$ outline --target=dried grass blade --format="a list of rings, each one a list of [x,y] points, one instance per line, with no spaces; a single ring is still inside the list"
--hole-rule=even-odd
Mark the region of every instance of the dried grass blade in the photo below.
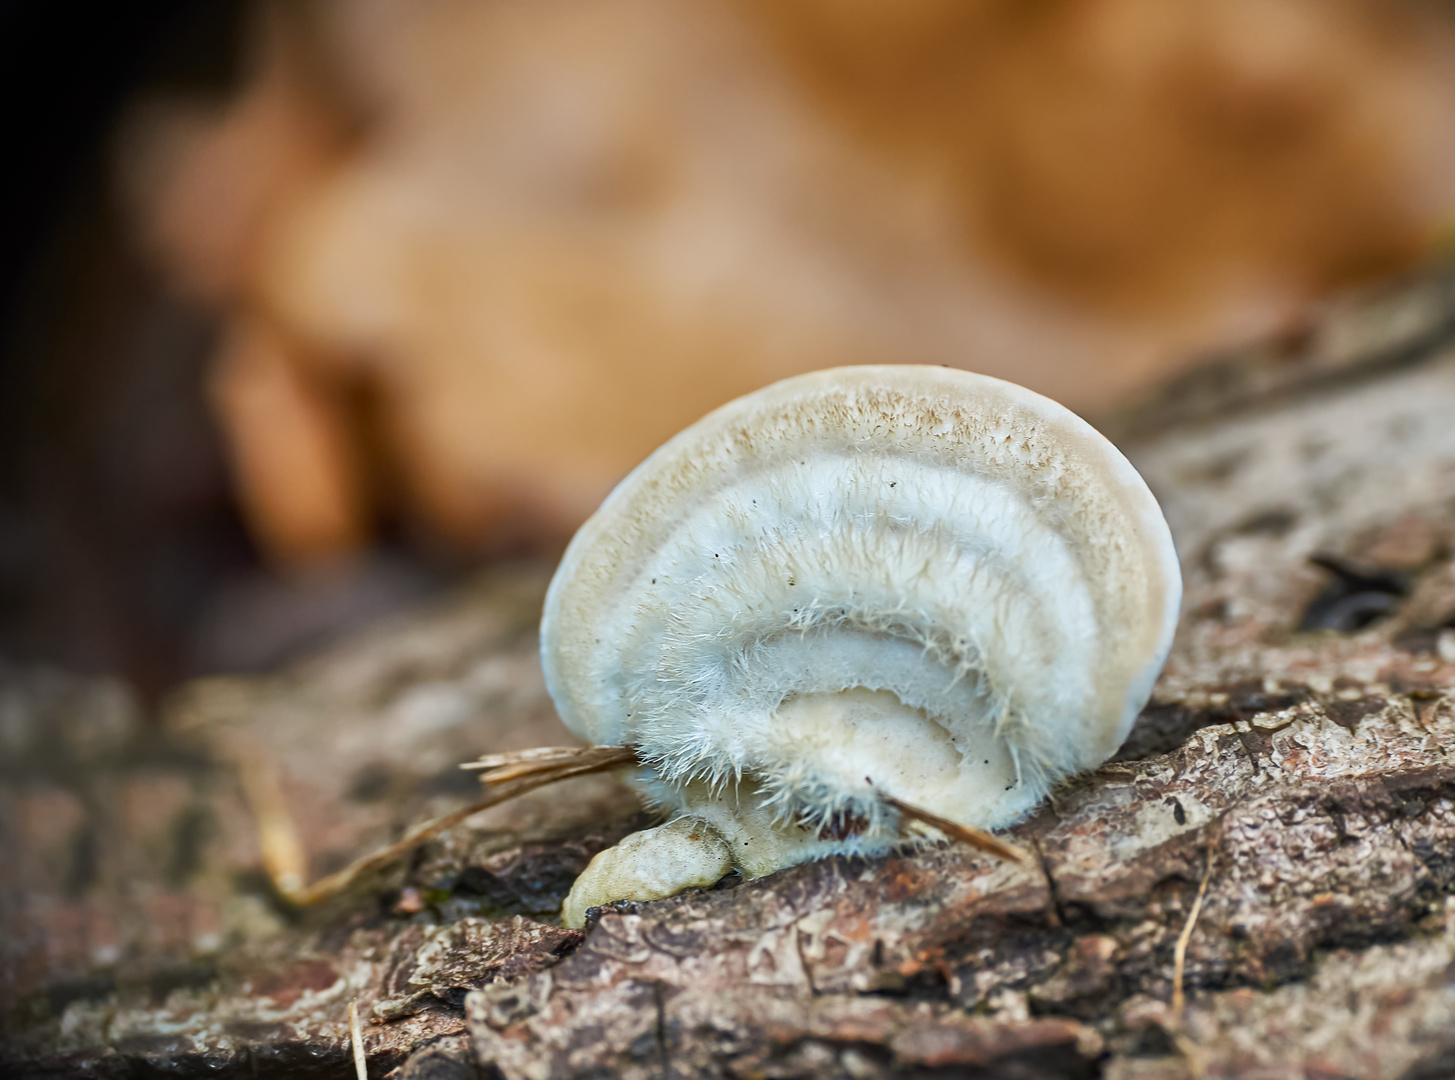
[[[486,768],[480,778],[483,783],[495,784],[533,775],[551,773],[561,768],[588,765],[603,770],[636,764],[638,760],[634,749],[626,747],[606,746],[581,748],[546,748],[550,754],[527,752],[530,756],[496,755],[483,759],[487,764],[472,763],[470,767]]]
[[[535,770],[526,775],[498,781],[487,774],[481,779],[488,785],[484,797],[473,804],[417,825],[406,832],[400,839],[361,858],[341,870],[307,886],[299,887],[286,880],[274,879],[274,885],[285,899],[297,906],[309,906],[332,898],[342,893],[358,879],[390,864],[420,844],[459,824],[475,814],[543,786],[573,777],[611,770],[637,761],[635,754],[627,747],[590,748],[598,753],[574,755],[573,759]]]
[[[356,1001],[349,1001],[350,1038],[357,1080],[368,1080],[366,1061],[357,1009]]]
[[[458,767],[463,770],[489,770],[520,763],[546,761],[559,761],[574,757],[599,747],[551,746],[484,755],[474,761],[463,763]]]

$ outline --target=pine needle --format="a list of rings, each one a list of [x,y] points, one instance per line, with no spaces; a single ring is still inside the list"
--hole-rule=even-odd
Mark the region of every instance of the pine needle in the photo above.
[[[918,821],[935,829],[954,841],[963,843],[1007,861],[1030,864],[1029,854],[1017,847],[1001,840],[982,830],[955,822],[880,792],[880,800],[906,817]]]
[[[1200,914],[1213,869],[1213,857],[1210,849],[1208,856],[1207,866],[1190,912],[1176,943],[1174,951],[1174,970],[1171,1003],[1171,1024],[1174,1029],[1180,1029],[1185,1002],[1184,987],[1184,976],[1186,953],[1189,942]]]

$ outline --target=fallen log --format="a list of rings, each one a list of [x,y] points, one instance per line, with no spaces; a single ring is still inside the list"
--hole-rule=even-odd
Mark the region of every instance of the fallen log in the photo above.
[[[533,644],[545,568],[502,569],[439,607],[381,627],[274,676],[194,683],[150,716],[116,683],[12,668],[0,687],[0,919],[5,1069],[18,1075],[346,1075],[354,1066],[348,1007],[357,1005],[370,1075],[547,1077],[984,1075],[1026,1077],[1441,1076],[1455,1061],[1455,605],[1455,292],[1443,271],[1378,298],[1336,309],[1294,343],[1248,349],[1107,424],[1163,500],[1185,566],[1187,601],[1173,656],[1133,734],[1114,761],[1070,783],[1008,838],[1035,856],[1022,866],[953,845],[872,861],[831,860],[657,902],[606,907],[583,934],[553,924],[566,888],[592,855],[644,821],[630,793],[612,776],[585,776],[483,811],[392,864],[370,868],[339,898],[301,913],[270,888],[236,765],[261,755],[310,877],[320,877],[479,795],[463,760],[570,742],[543,692]]]

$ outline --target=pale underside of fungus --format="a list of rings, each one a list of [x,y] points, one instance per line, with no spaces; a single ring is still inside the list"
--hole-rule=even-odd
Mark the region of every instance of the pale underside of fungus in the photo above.
[[[1010,825],[1036,805],[1058,778],[1104,762],[1124,740],[1168,654],[1180,602],[1181,578],[1170,534],[1154,497],[1126,459],[1087,423],[1051,400],[997,379],[939,367],[873,366],[832,369],[782,381],[720,408],[666,443],[626,478],[575,536],[550,587],[542,623],[542,655],[548,689],[568,727],[590,743],[631,748],[639,792],[668,819],[598,855],[572,888],[562,918],[579,927],[589,908],[618,899],[648,900],[715,882],[735,869],[748,879],[828,854],[876,855],[929,834],[926,819],[990,830]]]

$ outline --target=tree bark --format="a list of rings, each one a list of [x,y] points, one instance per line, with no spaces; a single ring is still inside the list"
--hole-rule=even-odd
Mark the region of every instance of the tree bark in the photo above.
[[[273,677],[199,682],[148,715],[118,685],[44,671],[11,669],[0,692],[0,834],[5,1066],[19,1075],[349,1075],[348,1003],[360,1005],[370,1074],[410,1077],[775,1076],[1437,1077],[1455,1064],[1455,538],[1455,289],[1445,272],[1329,313],[1297,338],[1233,355],[1107,424],[1161,497],[1185,563],[1187,601],[1173,656],[1132,736],[1113,762],[1066,785],[1010,838],[1036,853],[1036,865],[1017,868],[958,847],[801,866],[759,881],[605,909],[583,935],[553,924],[567,887],[592,854],[645,821],[627,789],[612,777],[587,777],[485,812],[321,910],[292,913],[268,889],[237,768],[257,769],[300,834],[315,877],[470,797],[476,781],[455,765],[484,753],[569,741],[545,695],[533,650],[544,569],[501,570],[439,608],[390,624]]]

